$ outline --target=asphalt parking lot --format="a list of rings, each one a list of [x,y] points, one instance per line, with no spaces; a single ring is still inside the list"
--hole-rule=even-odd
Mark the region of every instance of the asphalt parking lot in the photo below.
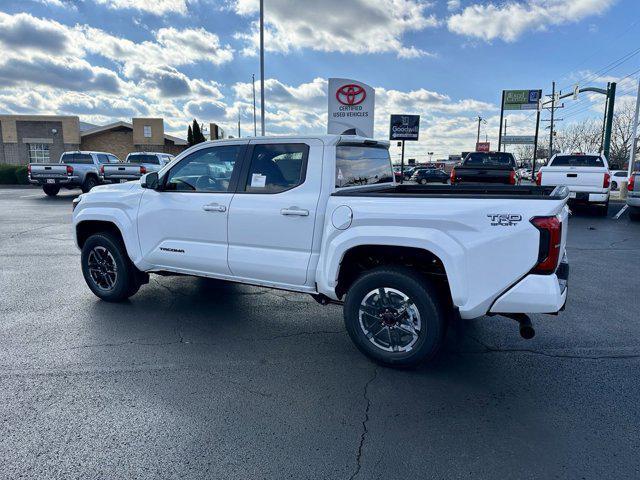
[[[482,318],[450,329],[445,350],[435,363],[404,372],[374,366],[354,348],[343,327],[340,306],[320,306],[308,296],[188,277],[156,277],[126,304],[109,304],[98,300],[84,284],[70,226],[72,191],[50,199],[39,190],[2,188],[0,198],[0,478],[221,478],[367,479],[386,478],[594,478],[636,479],[640,477],[640,280],[640,223],[611,218],[622,204],[612,205],[607,219],[579,211],[571,218],[568,250],[571,266],[568,309],[558,316],[533,316],[537,335],[532,341],[521,340],[515,322],[500,317]]]

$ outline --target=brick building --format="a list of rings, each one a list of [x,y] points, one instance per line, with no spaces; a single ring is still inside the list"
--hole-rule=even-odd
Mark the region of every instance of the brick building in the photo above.
[[[122,121],[103,126],[85,124],[76,116],[10,115],[0,115],[0,164],[25,164],[29,162],[57,162],[63,152],[73,150],[93,150],[111,152],[123,160],[128,153],[136,151],[154,151],[178,154],[188,146],[186,141],[164,133],[164,123],[162,118],[134,118],[130,124]]]

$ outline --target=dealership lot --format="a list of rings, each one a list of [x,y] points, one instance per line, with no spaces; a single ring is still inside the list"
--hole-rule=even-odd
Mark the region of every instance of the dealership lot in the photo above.
[[[84,284],[70,226],[72,192],[62,191],[58,197],[48,198],[39,189],[0,189],[0,383],[0,419],[0,478],[356,478],[637,478],[640,474],[640,331],[637,288],[640,263],[640,223],[611,219],[622,204],[613,204],[606,219],[579,211],[571,218],[568,251],[571,263],[570,296],[566,311],[557,316],[533,316],[538,336],[529,342],[519,338],[515,322],[499,317],[478,319],[450,329],[446,349],[434,364],[405,372],[375,366],[356,350],[344,330],[339,306],[322,307],[308,296],[185,277],[155,277],[129,303],[107,304],[96,299]]]

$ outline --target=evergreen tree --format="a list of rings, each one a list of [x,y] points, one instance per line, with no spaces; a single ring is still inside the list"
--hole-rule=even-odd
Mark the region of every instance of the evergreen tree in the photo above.
[[[197,144],[205,141],[204,135],[202,133],[199,125],[196,119],[194,119],[192,124],[193,140],[194,144]]]
[[[187,141],[189,146],[190,146],[194,145],[194,141],[193,132],[191,126],[191,125],[188,126]]]

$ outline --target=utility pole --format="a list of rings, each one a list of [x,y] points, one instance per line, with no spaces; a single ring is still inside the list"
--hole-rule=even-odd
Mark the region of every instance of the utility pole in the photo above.
[[[254,137],[257,137],[257,131],[256,110],[256,102],[255,81],[255,76],[256,75],[252,74],[252,79],[253,99],[253,112],[254,132]]]
[[[481,124],[482,120],[483,120],[481,116],[478,116],[477,136],[476,144],[479,143],[480,138],[480,134]]]
[[[261,77],[260,81],[261,85],[261,135],[265,137],[265,104],[264,95],[265,91],[264,86],[264,0],[260,0],[260,19],[259,23],[260,27],[260,73]]]
[[[551,158],[553,154],[553,147],[554,125],[555,99],[555,81],[553,81],[552,84],[551,110],[550,127],[549,153],[548,157]]]
[[[501,151],[502,137],[502,130],[503,122],[504,108],[505,92],[503,89],[502,94],[501,100],[500,119],[500,130],[498,138],[498,147],[497,151]]]
[[[241,138],[241,126],[240,113],[240,109],[238,112],[238,124],[237,122],[238,130],[238,138]]]
[[[638,82],[638,89],[636,101],[636,105],[634,118],[632,130],[630,155],[629,157],[628,174],[629,178],[633,172],[637,170],[634,167],[636,153],[637,131],[638,123],[638,119],[640,111],[640,79]]]
[[[531,181],[534,182],[536,173],[535,172],[537,154],[538,138],[539,134],[540,114],[542,105],[540,100],[539,106],[537,110],[536,120],[536,124],[534,142],[533,152],[532,165],[532,170]]]
[[[608,100],[607,105],[607,113],[603,143],[603,152],[604,156],[608,159],[609,158],[611,137],[612,131],[612,127],[614,114],[614,110],[616,87],[616,82],[611,82],[607,91],[607,96]]]
[[[607,119],[607,115],[609,99],[608,93],[610,88],[610,82],[608,82],[606,92],[605,106],[604,110],[602,127],[601,134],[601,141],[600,146],[599,153],[602,153],[604,149],[604,142],[605,130]]]

